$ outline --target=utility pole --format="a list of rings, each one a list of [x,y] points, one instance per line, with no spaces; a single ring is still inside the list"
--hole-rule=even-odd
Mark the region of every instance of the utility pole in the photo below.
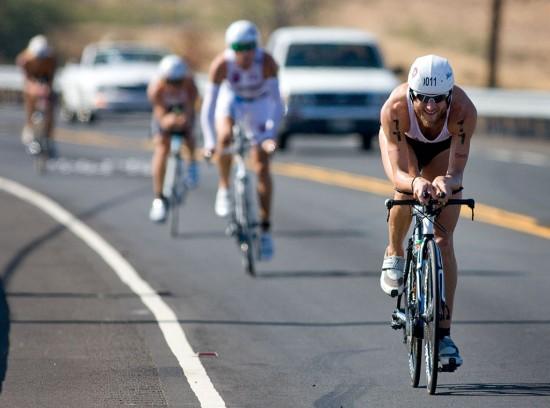
[[[493,0],[491,8],[491,27],[489,43],[488,58],[489,72],[487,85],[492,88],[497,87],[497,77],[498,57],[499,39],[501,18],[502,0]]]

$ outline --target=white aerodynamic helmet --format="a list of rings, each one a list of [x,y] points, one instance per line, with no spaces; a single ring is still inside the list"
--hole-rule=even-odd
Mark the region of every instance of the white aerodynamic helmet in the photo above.
[[[36,35],[29,40],[28,49],[31,54],[36,57],[42,58],[50,55],[51,49],[48,43],[47,38],[43,35]]]
[[[186,76],[188,72],[188,68],[186,63],[178,56],[173,54],[164,57],[159,64],[159,73],[162,78],[169,80],[181,80]]]
[[[414,61],[410,69],[408,77],[408,84],[410,89],[418,93],[426,95],[438,95],[447,94],[453,89],[454,83],[454,78],[453,71],[447,59],[434,55],[427,55],[418,58]]]
[[[255,24],[247,20],[238,20],[231,24],[226,31],[225,40],[228,47],[237,51],[244,49],[251,49],[259,44],[258,38],[259,38],[258,30]]]

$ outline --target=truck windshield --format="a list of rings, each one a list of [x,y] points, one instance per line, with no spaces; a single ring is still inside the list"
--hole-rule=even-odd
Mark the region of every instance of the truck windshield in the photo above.
[[[313,44],[292,44],[289,48],[285,65],[287,67],[326,67],[349,68],[382,68],[382,60],[376,48],[367,44]]]

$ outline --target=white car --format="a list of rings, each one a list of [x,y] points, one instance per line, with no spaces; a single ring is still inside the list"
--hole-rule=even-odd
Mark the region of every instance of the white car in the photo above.
[[[372,137],[378,133],[380,109],[392,90],[399,82],[394,72],[385,67],[377,42],[371,34],[356,29],[309,27],[287,27],[274,30],[268,41],[266,48],[273,56],[280,68],[279,74],[281,93],[285,101],[286,114],[279,132],[279,146],[284,149],[291,134],[296,133],[316,133],[343,134],[356,133],[360,135],[362,149],[369,150],[371,146]]]
[[[83,51],[80,64],[70,64],[63,69],[58,80],[61,96],[62,116],[69,121],[76,118],[83,122],[92,121],[100,112],[127,111],[144,111],[152,109],[145,93],[149,82],[157,72],[159,61],[169,53],[167,49],[148,47],[134,43],[120,42],[110,42],[108,43],[96,43],[86,46]]]

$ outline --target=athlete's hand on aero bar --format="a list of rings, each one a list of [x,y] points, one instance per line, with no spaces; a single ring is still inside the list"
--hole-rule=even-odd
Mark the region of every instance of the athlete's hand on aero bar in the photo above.
[[[261,147],[263,151],[270,155],[274,153],[277,148],[277,144],[275,140],[271,139],[266,139],[261,143]]]

